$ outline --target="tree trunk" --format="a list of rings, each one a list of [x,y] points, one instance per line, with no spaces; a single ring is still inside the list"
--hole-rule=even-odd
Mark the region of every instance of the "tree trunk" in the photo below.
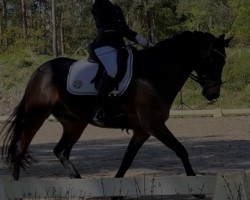
[[[64,42],[65,44],[64,39],[64,20],[65,20],[64,16],[65,8],[65,4],[62,4],[62,8],[60,22],[60,45],[61,55],[64,55],[65,53],[65,47]]]
[[[27,26],[28,28],[27,23],[27,17],[26,12],[27,14],[26,9],[26,4],[25,0],[21,0],[22,10],[22,20],[23,34],[23,38],[26,39],[27,39],[27,28],[28,30]]]
[[[61,48],[61,54],[64,55],[65,53],[64,38],[64,27],[63,26],[64,14],[63,15],[64,10],[61,15],[60,31],[60,40],[61,46],[60,44]]]
[[[156,42],[155,33],[155,26],[153,14],[153,6],[149,4],[153,2],[151,2],[147,0],[144,3],[145,9],[144,7],[145,11],[145,20],[147,24],[148,30],[149,31],[148,34],[149,41],[154,44]]]
[[[157,42],[156,40],[155,33],[155,25],[152,9],[149,9],[146,14],[147,21],[149,33],[148,37],[150,42],[153,44]]]
[[[7,11],[6,0],[2,0],[2,7],[3,5],[2,15],[3,19],[7,19]]]
[[[0,23],[0,46],[5,45],[7,45],[7,40],[2,37],[4,36],[2,36],[5,29],[6,29],[7,19],[7,11],[6,0],[2,0],[2,9],[3,7],[2,14],[2,21]]]
[[[58,55],[57,50],[57,34],[56,19],[56,0],[52,0],[52,35],[53,51],[53,56],[56,57]]]

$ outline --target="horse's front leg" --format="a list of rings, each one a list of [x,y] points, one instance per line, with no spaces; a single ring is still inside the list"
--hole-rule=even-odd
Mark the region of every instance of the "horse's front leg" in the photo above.
[[[118,178],[119,178],[123,177],[128,169],[131,165],[137,153],[144,143],[149,137],[150,135],[147,134],[143,132],[138,131],[134,131],[133,134],[133,135],[128,146],[124,156],[120,167],[115,177]]]
[[[194,172],[190,163],[189,157],[186,149],[185,148],[177,139],[165,125],[164,123],[153,123],[153,126],[150,128],[151,130],[152,135],[176,153],[176,154],[181,160],[183,164],[187,175],[190,176],[195,176],[195,172]]]

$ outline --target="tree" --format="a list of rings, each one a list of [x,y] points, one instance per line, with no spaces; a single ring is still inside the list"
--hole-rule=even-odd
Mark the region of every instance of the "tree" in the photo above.
[[[57,55],[57,33],[56,18],[56,0],[52,0],[51,3],[51,8],[52,8],[51,12],[52,18],[51,17],[52,29],[52,33],[53,53],[54,57],[58,56]]]
[[[233,11],[234,19],[231,31],[230,30],[230,35],[234,37],[235,42],[243,46],[250,46],[250,23],[249,25],[250,18],[250,14],[249,16],[250,10],[250,1],[248,0],[239,0],[235,1],[231,0],[229,2]]]
[[[229,30],[231,26],[230,26],[232,22],[232,16],[228,5],[226,0],[191,0],[193,1],[187,0],[180,0],[178,6],[177,12],[179,16],[183,16],[185,20],[183,24],[182,25],[187,29],[199,31],[205,31],[215,33],[215,34],[220,33],[227,33]]]
[[[155,32],[156,38],[159,40],[166,39],[164,38],[169,37],[182,31],[181,20],[182,19],[178,16],[176,11],[178,3],[178,0],[162,0],[157,4],[156,4],[154,9],[155,9],[154,13],[155,17],[155,27],[156,25]]]
[[[27,47],[39,54],[52,54],[55,56],[64,54],[73,55],[86,55],[88,44],[94,39],[96,32],[95,27],[91,13],[92,1],[88,0],[62,0],[58,1],[54,0],[23,0],[19,1],[13,0],[0,0],[0,47],[0,51],[13,51],[25,49]],[[217,35],[224,33],[233,36],[235,43],[246,46],[250,46],[250,14],[250,0],[135,0],[119,0],[119,4],[122,6],[126,20],[130,27],[134,30],[146,36],[154,43],[185,30],[190,30],[207,31]]]
[[[27,32],[28,27],[27,23],[26,8],[26,4],[25,0],[21,0],[22,10],[22,20],[23,34],[23,38],[26,39],[27,39],[27,34],[28,30]]]
[[[7,16],[7,7],[6,0],[2,0],[2,16],[0,18],[1,19],[0,22],[1,20],[0,25],[0,46],[5,45],[7,45],[7,41],[4,39],[3,38],[3,33],[6,28]]]

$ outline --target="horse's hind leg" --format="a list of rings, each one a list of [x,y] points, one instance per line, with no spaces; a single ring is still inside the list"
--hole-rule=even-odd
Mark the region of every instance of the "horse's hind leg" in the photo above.
[[[28,158],[25,158],[25,155],[27,152],[28,147],[34,136],[38,130],[42,125],[48,116],[36,114],[34,112],[34,115],[28,115],[25,119],[22,130],[17,130],[21,132],[19,140],[14,148],[15,148],[15,152],[12,159],[13,159],[13,166],[12,173],[14,180],[18,180],[19,178],[20,171],[20,167],[24,167],[23,168],[25,167],[24,159],[29,164]]]
[[[138,131],[134,131],[133,135],[127,148],[126,152],[124,156],[120,167],[115,177],[118,178],[123,177],[128,169],[131,165],[137,153],[144,143],[149,137],[149,136],[151,136],[146,133]]]
[[[81,122],[77,122],[75,118],[70,120],[64,121],[61,122],[63,126],[63,133],[61,138],[59,142],[55,147],[54,149],[54,153],[58,158],[64,167],[68,172],[70,177],[75,178],[81,178],[80,174],[78,172],[74,166],[71,162],[69,158],[71,150],[74,144],[77,142],[83,131],[86,127],[88,123]]]

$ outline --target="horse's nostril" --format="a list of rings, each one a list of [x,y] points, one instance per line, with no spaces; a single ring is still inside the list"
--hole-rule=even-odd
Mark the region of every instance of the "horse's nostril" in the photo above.
[[[207,100],[211,101],[215,99],[219,98],[220,94],[221,93],[217,92],[209,93],[209,91],[204,89],[202,92],[202,94]]]
[[[219,96],[219,94],[215,93],[211,94],[206,96],[207,100],[211,101],[218,98]]]

